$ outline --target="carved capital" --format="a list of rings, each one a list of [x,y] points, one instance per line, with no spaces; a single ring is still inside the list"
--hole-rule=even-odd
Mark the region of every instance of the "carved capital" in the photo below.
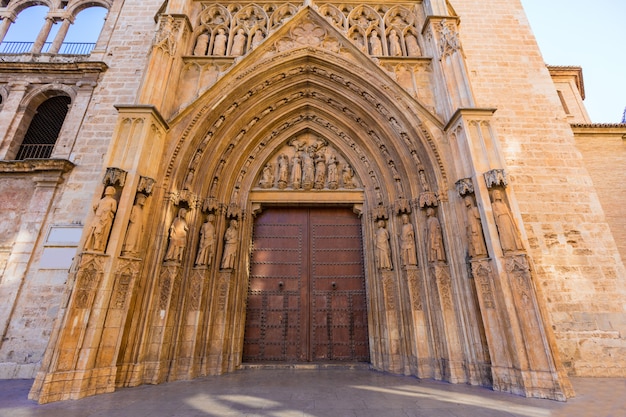
[[[103,179],[103,184],[106,186],[112,185],[113,187],[117,183],[118,186],[123,187],[125,183],[126,179],[127,172],[119,168],[113,167],[108,167],[106,171],[105,175]]]
[[[388,210],[386,206],[382,205],[381,205],[374,207],[372,210],[371,216],[374,221],[381,220],[386,220],[389,218],[388,214]]]
[[[488,190],[496,186],[500,186],[505,187],[509,184],[506,177],[506,173],[504,169],[493,169],[488,171],[483,174]]]
[[[139,182],[137,186],[137,192],[140,193],[147,195],[145,196],[150,196],[153,190],[153,188],[156,182],[157,181],[153,179],[148,177],[141,176],[139,180]]]
[[[419,196],[417,202],[419,208],[424,209],[430,207],[437,207],[438,205],[438,197],[437,193],[433,192],[423,192],[419,194]]]
[[[395,202],[394,206],[394,210],[397,215],[404,214],[410,214],[411,212],[411,207],[410,200],[404,198],[400,198]]]
[[[458,192],[459,196],[463,197],[469,194],[473,194],[474,192],[474,187],[473,182],[471,178],[464,178],[459,180],[455,183],[457,192]]]

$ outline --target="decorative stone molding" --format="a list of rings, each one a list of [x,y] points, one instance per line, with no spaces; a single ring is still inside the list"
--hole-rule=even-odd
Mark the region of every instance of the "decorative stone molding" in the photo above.
[[[421,295],[421,283],[419,277],[419,270],[414,266],[412,267],[406,267],[407,280],[409,288],[409,293],[411,302],[411,306],[413,311],[423,311],[423,305]]]
[[[492,170],[485,172],[483,175],[488,189],[498,186],[507,187],[508,183],[505,170],[503,169],[492,169]]]

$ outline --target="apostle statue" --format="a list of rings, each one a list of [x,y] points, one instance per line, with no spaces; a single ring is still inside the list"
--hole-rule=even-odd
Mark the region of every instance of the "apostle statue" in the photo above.
[[[206,222],[202,226],[200,232],[200,240],[199,247],[195,262],[196,267],[204,265],[211,266],[213,260],[216,236],[215,235],[215,229],[214,222],[216,217],[212,214],[208,214]]]
[[[391,254],[391,250],[389,240],[389,234],[385,226],[385,221],[381,219],[377,224],[378,228],[376,232],[375,245],[375,256],[377,265],[379,269],[392,270]]]
[[[172,223],[169,230],[169,243],[164,260],[167,261],[182,262],[184,250],[186,246],[188,229],[187,223],[185,217],[188,211],[183,207],[181,207],[178,212],[177,216]]]
[[[502,196],[500,190],[495,190],[492,194],[493,199],[492,208],[496,224],[500,239],[501,246],[504,252],[523,250],[523,246],[516,226],[511,213],[506,203],[502,201]]]
[[[415,244],[415,234],[413,226],[410,222],[409,216],[406,214],[402,214],[402,225],[400,238],[401,254],[401,258],[403,266],[413,266],[417,265],[417,258]]]
[[[131,210],[128,227],[122,249],[122,256],[137,256],[140,248],[140,240],[143,233],[143,207],[146,201],[147,196],[139,192],[136,197],[135,202]]]
[[[111,230],[117,207],[117,202],[113,196],[117,192],[113,186],[107,186],[104,192],[104,196],[94,207],[95,216],[91,222],[87,239],[85,245],[85,249],[97,252],[104,252]]]
[[[464,202],[466,207],[467,221],[467,237],[469,245],[469,255],[473,258],[487,255],[487,251],[484,239],[480,215],[478,208],[473,203],[472,197],[466,195]]]
[[[428,260],[430,262],[445,261],[446,259],[443,243],[443,239],[441,226],[433,208],[429,207],[426,212],[427,218],[426,227],[427,225],[427,238]]]
[[[221,266],[222,269],[232,269],[235,267],[236,255],[238,247],[238,221],[234,219],[230,221],[230,224],[226,231],[224,235],[224,249]]]

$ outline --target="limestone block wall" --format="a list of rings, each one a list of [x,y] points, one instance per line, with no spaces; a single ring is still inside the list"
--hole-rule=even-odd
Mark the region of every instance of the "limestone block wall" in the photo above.
[[[535,285],[543,295],[556,336],[562,359],[570,373],[581,376],[626,375],[626,317],[624,310],[626,299],[626,274],[594,184],[584,165],[572,132],[519,0],[493,0],[487,1],[451,0],[451,5],[461,18],[460,37],[477,106],[498,108],[495,116],[501,149],[506,161],[512,191],[524,222],[526,239],[538,279]]]
[[[52,225],[82,225],[91,218],[94,195],[102,190],[103,165],[117,120],[117,111],[113,105],[135,103],[145,69],[156,27],[154,17],[161,4],[162,0],[145,0],[128,2],[114,1],[95,49],[88,60],[104,62],[108,67],[100,76],[90,100],[84,102],[86,109],[72,120],[72,110],[68,114],[62,134],[67,131],[66,126],[78,126],[69,137],[59,137],[59,142],[70,143],[66,158],[75,164],[58,187],[44,221],[35,239],[33,254],[22,254],[28,264],[26,270],[18,274],[10,274],[11,263],[3,264],[7,248],[14,247],[18,240],[0,243],[0,277],[0,291],[7,282],[18,281],[19,291],[13,293],[10,299],[3,298],[3,303],[10,303],[10,307],[0,316],[0,320],[6,323],[0,344],[0,378],[32,378],[37,370],[52,330],[57,311],[61,307],[66,286],[67,269],[39,269],[45,236]],[[38,207],[21,207],[28,212]],[[14,200],[18,205],[21,200]]]
[[[610,229],[614,237],[622,259],[626,259],[626,222],[624,202],[626,201],[626,171],[624,167],[626,163],[626,138],[622,135],[626,134],[626,126],[622,125],[613,128],[600,125],[596,127],[576,128],[576,146],[583,156],[584,163],[590,174],[594,185],[596,189]],[[599,131],[611,131],[617,131],[612,134],[593,134]]]

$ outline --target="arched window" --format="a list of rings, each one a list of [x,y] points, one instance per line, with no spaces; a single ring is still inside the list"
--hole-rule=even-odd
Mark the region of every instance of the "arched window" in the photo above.
[[[49,10],[47,6],[39,5],[35,5],[22,10],[17,16],[15,23],[11,24],[7,33],[2,41],[0,52],[5,53],[25,53],[29,52],[39,33],[45,21],[45,18]],[[54,33],[51,33],[50,38],[54,37]]]
[[[52,153],[55,144],[63,124],[71,103],[70,97],[64,96],[56,96],[46,100],[38,107],[25,135],[21,145],[17,153],[16,160],[31,159],[42,159],[49,158]]]
[[[108,11],[106,8],[99,6],[92,6],[81,11],[77,14],[73,24],[70,27],[65,38],[65,42],[73,42],[96,43],[104,24]]]

